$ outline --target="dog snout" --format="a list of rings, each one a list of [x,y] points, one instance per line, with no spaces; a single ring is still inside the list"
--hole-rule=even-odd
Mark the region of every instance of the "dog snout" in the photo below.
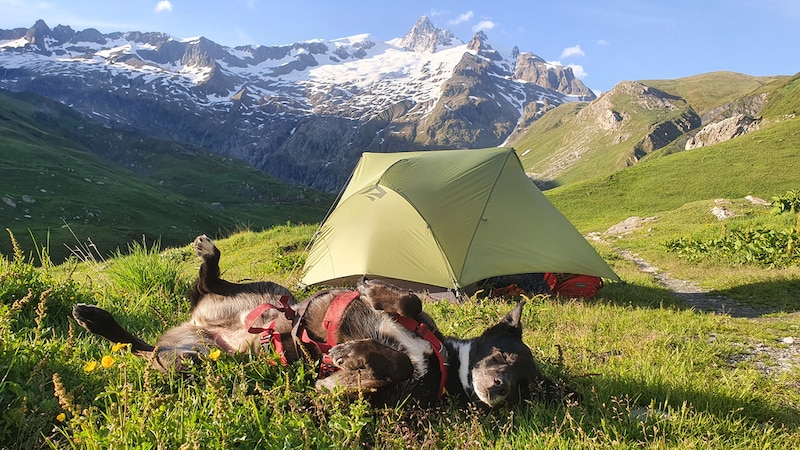
[[[503,376],[499,375],[494,377],[493,384],[489,389],[490,393],[492,397],[501,398],[505,397],[509,394],[510,390],[510,384],[507,378]]]

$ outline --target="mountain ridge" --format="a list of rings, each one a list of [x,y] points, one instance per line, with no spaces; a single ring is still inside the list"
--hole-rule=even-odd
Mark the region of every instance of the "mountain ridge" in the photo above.
[[[422,16],[404,37],[381,43],[367,33],[334,40],[310,40],[286,45],[224,47],[202,37],[179,40],[158,32],[118,32],[103,34],[93,29],[77,31],[63,24],[51,29],[41,20],[28,29],[0,30],[0,86],[13,91],[31,91],[59,101],[104,124],[203,147],[242,160],[286,181],[329,191],[338,191],[362,151],[395,151],[444,148],[474,148],[502,144],[520,122],[526,110],[545,111],[563,102],[589,100],[595,95],[576,78],[570,69],[550,64],[530,64],[532,52],[493,49],[485,33],[478,32],[467,44]],[[475,119],[488,109],[495,115],[472,134]],[[454,77],[467,82],[473,89],[458,89]],[[521,57],[527,68],[516,73]],[[471,73],[469,68],[481,67],[480,73]]]

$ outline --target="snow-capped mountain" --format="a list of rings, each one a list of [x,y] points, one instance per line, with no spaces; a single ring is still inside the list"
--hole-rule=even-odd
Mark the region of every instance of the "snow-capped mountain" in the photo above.
[[[29,29],[0,30],[0,88],[33,92],[56,99],[109,126],[133,129],[150,135],[198,145],[244,160],[286,181],[331,191],[339,190],[361,152],[448,148],[475,148],[502,144],[519,124],[527,124],[551,108],[567,101],[590,100],[595,96],[565,67],[555,66],[531,53],[493,48],[485,34],[479,31],[467,44],[423,16],[405,36],[383,43],[366,33],[336,40],[313,40],[286,45],[225,47],[204,38],[177,39],[162,33],[121,32],[105,34],[91,28],[78,32],[63,24],[51,29],[41,20]]]

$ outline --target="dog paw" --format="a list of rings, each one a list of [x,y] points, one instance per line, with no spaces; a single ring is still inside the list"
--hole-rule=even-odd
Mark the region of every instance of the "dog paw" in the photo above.
[[[357,289],[360,293],[363,299],[375,309],[384,311],[388,313],[413,318],[418,316],[422,311],[422,303],[419,297],[411,291],[379,280],[364,280],[358,284]]]
[[[194,240],[193,245],[196,255],[201,258],[214,255],[215,247],[216,249],[214,242],[210,238],[205,235],[200,235]]]
[[[334,365],[342,369],[355,370],[361,369],[365,367],[366,362],[363,357],[363,353],[362,348],[365,342],[361,341],[350,341],[336,345],[328,352]]]
[[[80,303],[75,305],[74,305],[72,313],[74,319],[84,328],[91,332],[95,332],[106,323],[115,323],[112,315],[108,312],[96,306],[87,304]]]

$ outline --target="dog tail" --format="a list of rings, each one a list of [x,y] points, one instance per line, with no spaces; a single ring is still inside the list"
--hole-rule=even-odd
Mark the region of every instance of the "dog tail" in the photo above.
[[[84,328],[88,331],[115,343],[130,344],[132,352],[138,356],[145,357],[150,357],[156,348],[135,336],[119,324],[109,312],[96,306],[81,303],[75,305],[72,312],[73,318]]]

